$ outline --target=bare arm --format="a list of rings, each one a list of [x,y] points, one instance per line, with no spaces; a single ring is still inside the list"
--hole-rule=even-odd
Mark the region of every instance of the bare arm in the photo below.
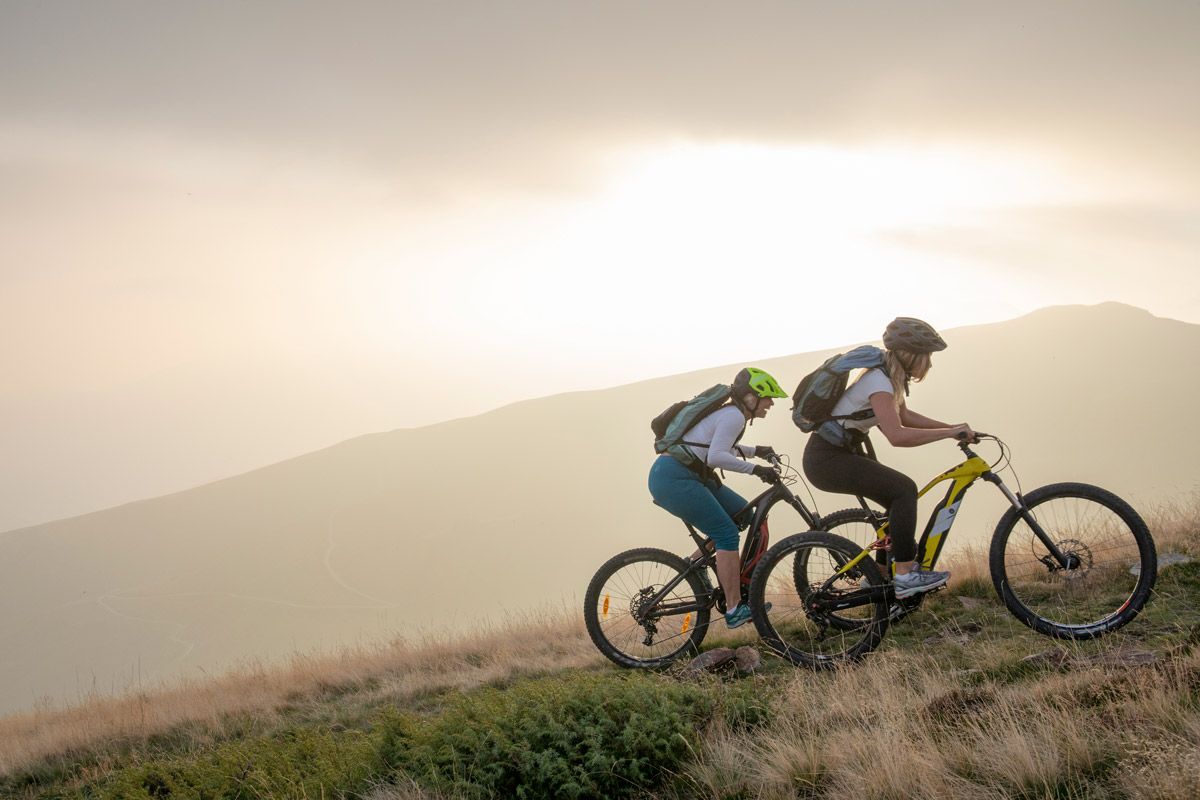
[[[930,429],[954,427],[953,425],[936,420],[922,415],[905,406],[900,409],[899,419],[902,425],[911,428]]]
[[[964,424],[950,426],[916,415],[919,420],[931,424],[931,426],[918,425],[906,425],[897,411],[891,394],[884,392],[876,392],[869,397],[870,403],[881,431],[892,445],[898,447],[914,447],[945,439],[950,439],[961,433],[970,434],[970,427]]]

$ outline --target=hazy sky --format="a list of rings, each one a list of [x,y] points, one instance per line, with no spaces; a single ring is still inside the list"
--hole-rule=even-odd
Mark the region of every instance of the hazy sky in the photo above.
[[[529,397],[872,339],[894,314],[918,314],[943,327],[1008,318],[1044,305],[1122,300],[1174,318],[1200,323],[1200,104],[1200,6],[1194,3],[746,2],[0,2],[0,530],[194,485],[370,431],[420,425]]]

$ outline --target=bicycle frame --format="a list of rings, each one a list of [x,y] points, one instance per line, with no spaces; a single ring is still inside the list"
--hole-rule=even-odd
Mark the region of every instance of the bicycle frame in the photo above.
[[[747,534],[740,558],[740,575],[744,583],[748,582],[757,560],[767,548],[767,543],[761,540],[768,535],[767,518],[771,509],[779,502],[786,503],[796,510],[810,529],[820,528],[820,517],[812,511],[783,483],[776,483],[769,487],[734,515],[735,521],[750,512],[750,520]],[[688,525],[692,538],[699,543],[698,534]]]
[[[1063,553],[1041,527],[1019,495],[1013,493],[991,469],[990,465],[973,451],[967,442],[959,442],[958,446],[969,457],[965,461],[935,477],[918,492],[918,498],[924,497],[932,488],[946,481],[952,481],[944,498],[931,513],[917,545],[918,561],[924,568],[931,569],[935,566],[956,518],[958,510],[968,489],[980,478],[997,486],[1062,568],[1071,568],[1077,565]],[[864,557],[887,546],[889,523],[885,520],[876,531],[877,540],[835,573],[835,577],[853,569]],[[860,503],[871,511],[861,496]]]
[[[931,569],[937,562],[967,491],[978,478],[992,476],[989,463],[973,453],[967,460],[931,480],[918,494],[918,498],[922,497],[934,487],[945,481],[952,481],[945,496],[931,514],[918,543],[917,551],[920,555],[920,562],[923,567]]]
[[[794,507],[810,528],[819,527],[820,520],[784,483],[776,483],[751,500],[741,509],[733,515],[735,522],[749,517],[749,522],[738,525],[740,530],[748,530],[740,558],[740,579],[746,583],[758,559],[766,549],[768,533],[766,523],[770,509],[780,501]],[[683,521],[700,554],[693,558],[691,567],[664,585],[645,606],[653,611],[647,618],[657,619],[662,617],[687,613],[712,606],[716,600],[715,593],[701,602],[671,604],[661,602],[667,596],[696,569],[705,570],[715,561],[714,551],[709,548],[711,540],[701,534],[689,522]]]

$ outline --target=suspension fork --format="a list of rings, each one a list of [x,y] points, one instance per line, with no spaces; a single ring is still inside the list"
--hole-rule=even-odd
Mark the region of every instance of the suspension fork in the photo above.
[[[819,516],[807,507],[802,500],[785,485],[779,484],[775,489],[777,502],[781,500],[791,506],[801,517],[810,530],[816,530],[821,522]],[[774,502],[760,506],[761,512],[756,515],[756,524],[764,520]]]
[[[1078,557],[1066,555],[1044,530],[1022,498],[1010,490],[997,475],[989,471],[980,475],[983,479],[995,485],[1003,493],[1022,520],[1024,520],[1053,558],[1064,569],[1073,569],[1079,566]]]

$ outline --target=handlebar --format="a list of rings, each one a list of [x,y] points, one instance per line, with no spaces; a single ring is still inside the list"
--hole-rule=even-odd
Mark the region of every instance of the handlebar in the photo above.
[[[768,462],[778,478],[772,482],[775,485],[782,485],[784,480],[784,471],[786,467],[781,454],[777,453],[772,454],[763,458]]]
[[[955,438],[957,439],[956,445],[968,456],[975,456],[976,454],[970,449],[970,445],[979,443],[984,439],[996,440],[996,436],[979,431],[974,431],[974,437],[968,440],[964,434],[957,434]]]

